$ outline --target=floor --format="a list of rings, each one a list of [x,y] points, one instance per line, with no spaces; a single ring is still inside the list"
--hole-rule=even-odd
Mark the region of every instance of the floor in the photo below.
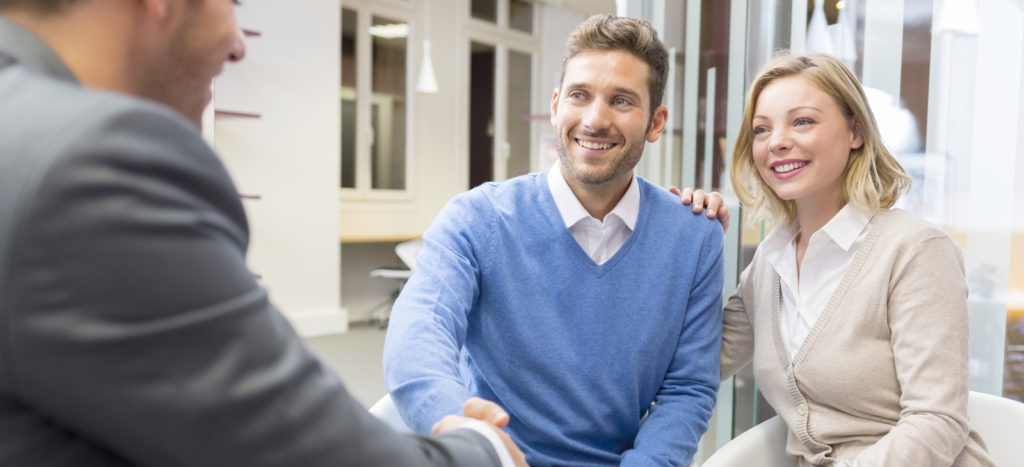
[[[352,323],[347,333],[305,339],[306,343],[321,360],[339,375],[349,391],[358,401],[368,408],[386,393],[381,358],[386,331],[375,325],[364,323]]]

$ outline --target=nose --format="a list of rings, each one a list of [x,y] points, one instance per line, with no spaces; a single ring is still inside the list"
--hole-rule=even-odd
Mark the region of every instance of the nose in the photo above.
[[[582,119],[582,124],[588,131],[595,132],[601,132],[607,129],[610,124],[609,112],[610,110],[603,100],[595,99],[587,106]]]
[[[786,128],[780,128],[772,131],[769,138],[769,149],[773,152],[782,152],[790,149],[792,145],[789,133]]]
[[[235,35],[231,48],[229,50],[228,61],[233,62],[238,62],[242,60],[246,53],[245,36],[244,31],[240,28],[238,28]]]

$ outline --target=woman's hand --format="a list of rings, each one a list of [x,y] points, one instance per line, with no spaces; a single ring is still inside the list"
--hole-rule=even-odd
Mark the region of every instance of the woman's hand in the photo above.
[[[723,197],[719,193],[715,191],[708,193],[701,189],[694,190],[690,187],[686,187],[681,191],[675,187],[669,187],[669,191],[680,197],[682,204],[687,205],[692,205],[692,212],[698,214],[707,208],[706,217],[713,219],[718,219],[724,232],[728,229],[730,216],[728,210],[724,205]]]

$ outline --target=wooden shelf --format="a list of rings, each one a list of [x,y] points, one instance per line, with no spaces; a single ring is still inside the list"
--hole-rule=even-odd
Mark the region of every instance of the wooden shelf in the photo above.
[[[397,243],[414,239],[421,237],[417,236],[409,236],[401,235],[387,236],[381,235],[383,236],[371,236],[367,237],[359,236],[340,236],[340,243]]]
[[[220,109],[214,109],[214,115],[218,117],[227,117],[250,118],[261,118],[261,114],[252,112],[237,111]]]
[[[518,119],[527,121],[532,120],[547,120],[551,118],[551,113],[543,113],[541,114],[520,114]]]
[[[245,28],[241,28],[242,32],[245,37],[261,37],[262,33],[259,31]]]

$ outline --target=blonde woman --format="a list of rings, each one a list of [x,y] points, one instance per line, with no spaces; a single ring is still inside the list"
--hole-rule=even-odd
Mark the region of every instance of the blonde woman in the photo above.
[[[980,437],[970,429],[967,417],[968,335],[967,296],[962,253],[944,232],[892,206],[911,181],[883,143],[859,81],[840,60],[828,55],[781,55],[769,62],[752,83],[732,159],[730,177],[742,203],[777,227],[762,242],[725,309],[721,359],[723,380],[752,360],[759,388],[789,428],[786,452],[804,465],[874,466],[992,466]]]

